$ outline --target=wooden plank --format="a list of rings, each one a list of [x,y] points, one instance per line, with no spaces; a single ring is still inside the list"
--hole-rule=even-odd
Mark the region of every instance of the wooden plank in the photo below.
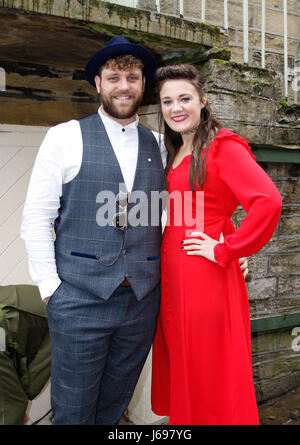
[[[0,210],[1,208],[0,217],[0,227],[5,223],[16,210],[19,206],[23,204],[25,200],[28,187],[31,175],[32,169],[29,169],[0,199]]]
[[[24,175],[25,175],[28,170],[32,168],[36,157],[37,152],[37,148],[28,148],[19,151],[10,161],[6,163],[0,171],[1,180],[0,185],[0,198]]]
[[[47,129],[46,127],[34,127],[37,129],[33,132],[32,127],[26,128],[26,126],[16,125],[0,125],[0,134],[1,146],[14,147],[28,147],[30,148],[35,147],[39,147],[43,140]]]
[[[23,204],[16,209],[16,210],[7,220],[0,228],[0,255],[2,255],[5,250],[17,239],[20,233],[20,228],[21,220],[23,209]]]
[[[0,146],[0,169],[12,158],[13,158],[20,149],[21,151],[21,148],[17,147],[10,147]]]
[[[13,242],[8,247],[5,251],[0,257],[0,285],[5,280],[26,256],[25,245],[24,241],[19,237]]]
[[[28,259],[26,255],[18,264],[17,264],[1,283],[2,286],[11,285],[22,284],[26,284],[35,285],[29,273],[28,263]]]

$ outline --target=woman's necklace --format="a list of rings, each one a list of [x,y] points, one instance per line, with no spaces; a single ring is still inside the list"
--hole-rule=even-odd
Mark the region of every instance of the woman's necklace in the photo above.
[[[179,132],[177,132],[181,135],[184,135],[196,132],[198,128],[198,127],[198,126],[191,129],[185,131]]]

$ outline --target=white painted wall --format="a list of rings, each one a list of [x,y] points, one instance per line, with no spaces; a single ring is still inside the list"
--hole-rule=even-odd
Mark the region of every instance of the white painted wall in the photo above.
[[[42,127],[19,126],[9,125],[0,125],[0,285],[15,284],[32,284],[28,271],[26,255],[24,243],[20,236],[20,225],[22,212],[32,168],[34,163],[38,148],[46,132],[46,128]]]

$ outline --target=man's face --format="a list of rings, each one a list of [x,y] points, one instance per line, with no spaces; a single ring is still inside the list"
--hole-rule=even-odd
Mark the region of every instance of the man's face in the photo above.
[[[120,70],[116,68],[103,68],[100,76],[96,76],[95,81],[98,94],[99,93],[104,113],[117,120],[125,121],[134,118],[138,108],[142,100],[145,83],[145,79],[140,68],[132,68],[128,70]]]

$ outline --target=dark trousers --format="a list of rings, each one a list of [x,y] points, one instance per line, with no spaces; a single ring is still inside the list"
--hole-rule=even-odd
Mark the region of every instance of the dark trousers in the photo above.
[[[138,301],[130,287],[119,287],[107,301],[94,295],[85,293],[63,281],[49,301],[47,308],[48,319],[52,348],[51,379],[51,402],[54,415],[54,424],[95,424],[112,425],[117,424],[130,401],[153,340],[160,300],[160,285],[142,300]]]
[[[45,303],[42,302],[38,288],[31,285],[9,285],[0,287],[0,324],[2,339],[0,351],[0,425],[21,425],[25,416],[28,402],[38,396],[49,379],[50,375],[50,365],[51,347],[48,329]]]

